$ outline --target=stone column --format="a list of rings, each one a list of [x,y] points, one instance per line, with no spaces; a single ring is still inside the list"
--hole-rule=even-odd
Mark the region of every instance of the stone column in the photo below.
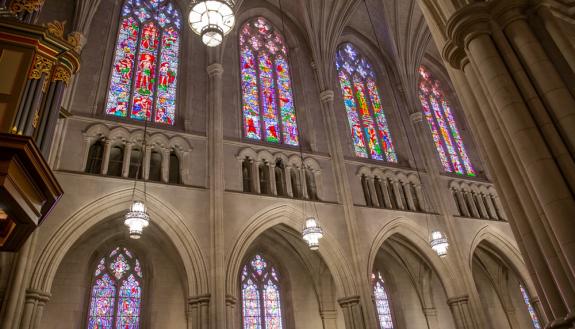
[[[94,137],[84,135],[83,138],[82,160],[82,170],[86,170],[89,155],[89,151]]]
[[[235,296],[227,295],[226,298],[226,329],[233,329],[235,328],[236,318],[236,314],[235,307],[237,303],[237,299]]]
[[[255,160],[250,159],[251,168],[252,172],[252,192],[257,194],[261,193],[260,188],[259,170],[260,162]]]
[[[411,184],[408,182],[402,182],[403,187],[406,197],[406,199],[409,210],[415,211],[417,210],[414,202],[412,189],[411,188]]]
[[[380,180],[381,184],[381,187],[384,199],[385,208],[390,209],[394,208],[391,200],[391,196],[389,192],[388,179],[384,177]]]
[[[270,190],[270,194],[276,196],[278,195],[277,190],[275,172],[275,163],[269,163],[267,164],[268,168],[268,175]]]
[[[486,33],[475,33],[467,42],[468,52],[479,73],[480,78],[494,104],[494,109],[501,123],[501,127],[507,134],[510,146],[514,152],[512,159],[510,154],[505,156],[508,162],[517,161],[519,165],[525,172],[525,178],[536,198],[545,218],[557,243],[558,250],[564,258],[570,277],[574,277],[575,263],[575,236],[572,223],[572,215],[575,211],[575,201],[557,164],[531,115],[507,70],[506,66],[492,40]]]
[[[211,328],[225,328],[226,322],[226,307],[225,280],[226,276],[225,257],[224,222],[224,206],[223,202],[225,185],[224,178],[224,145],[222,100],[223,96],[223,83],[222,79],[223,67],[220,63],[214,63],[207,66],[208,80],[208,142],[209,198],[209,205],[211,240],[210,267],[210,289],[212,296],[210,312],[211,323],[209,324]],[[207,307],[207,303],[202,308]]]
[[[187,325],[188,329],[210,329],[209,320],[210,313],[209,311],[210,295],[208,294],[204,295],[193,297],[188,298],[188,315],[187,319],[188,321]]]
[[[148,180],[149,178],[149,174],[151,162],[150,163],[151,157],[152,146],[150,145],[145,145],[144,150],[144,154],[142,168],[141,167],[142,172],[142,176],[144,180]]]
[[[482,218],[488,219],[489,217],[486,207],[483,201],[483,197],[481,193],[479,192],[475,193],[473,193],[474,198],[477,202],[475,203],[478,205],[478,209],[481,217]]]
[[[133,144],[132,142],[125,142],[122,166],[122,177],[126,178],[127,177],[129,176],[130,163],[132,150]]]
[[[315,182],[316,196],[318,200],[322,200],[323,198],[323,190],[321,186],[321,171],[319,170],[313,170],[313,174]]]
[[[506,219],[503,212],[503,209],[498,196],[494,195],[491,196],[492,201],[495,206],[495,208],[497,215],[498,219],[503,220],[505,220]]]
[[[335,310],[327,310],[321,309],[320,312],[320,316],[322,320],[323,328],[324,329],[337,329],[337,311]]]
[[[307,170],[304,164],[303,163],[299,169],[299,175],[301,187],[302,197],[304,199],[309,199],[309,194],[307,188],[307,181],[306,170]]]
[[[405,205],[404,205],[402,196],[400,183],[397,179],[393,179],[392,182],[393,189],[396,202],[398,209],[404,210],[405,209]]]
[[[530,73],[532,83],[536,86],[540,96],[547,108],[552,114],[553,119],[557,125],[561,135],[565,141],[571,154],[575,153],[575,113],[575,101],[569,91],[555,67],[527,22],[527,17],[520,12],[519,8],[515,8],[511,10],[507,9],[503,17],[504,32],[507,36],[517,54],[521,59],[526,71]]]
[[[486,206],[489,217],[489,218],[494,219],[499,219],[499,218],[496,211],[490,196],[489,194],[483,194],[482,192],[482,197]]]
[[[558,25],[556,21],[558,18],[554,16],[549,7],[542,5],[538,7],[537,13],[541,20],[546,30],[549,34],[555,43],[571,69],[571,70],[575,72],[575,47],[569,40],[562,29]]]
[[[41,323],[43,314],[43,310],[46,304],[49,300],[51,295],[49,293],[37,290],[31,289],[27,289],[26,294],[24,311],[21,323],[19,329],[42,329]]]
[[[476,218],[480,218],[480,216],[476,205],[474,199],[472,192],[463,190],[465,191],[461,192],[464,194],[465,200],[466,200],[472,216]]]
[[[0,329],[16,329],[21,317],[25,300],[26,287],[32,271],[33,261],[37,238],[37,231],[34,231],[22,247],[15,257],[7,290],[0,311]]]
[[[414,188],[416,197],[421,211],[426,212],[428,208],[427,207],[423,193],[422,188],[422,184],[420,183],[416,183],[418,184],[414,184]]]
[[[448,304],[451,310],[454,320],[457,329],[463,329],[476,328],[473,324],[471,314],[469,309],[468,300],[468,296],[463,296],[459,297],[453,298],[448,299]]]
[[[293,189],[291,181],[291,173],[292,167],[286,164],[284,164],[285,168],[284,171],[284,175],[286,192],[289,197],[293,197],[294,196]]]
[[[373,176],[365,176],[365,180],[366,179],[368,184],[368,188],[370,192],[371,201],[373,206],[376,207],[380,207],[379,200],[378,200],[374,182],[374,180]]]
[[[110,155],[112,145],[112,141],[108,139],[106,139],[104,143],[104,147],[103,152],[101,167],[101,173],[102,175],[106,175],[108,171]]]
[[[432,307],[427,307],[429,308],[423,308],[423,312],[428,326],[428,329],[440,329],[436,308]]]
[[[344,298],[338,300],[338,302],[342,308],[345,322],[345,329],[357,329],[366,328],[363,318],[362,309],[359,296],[353,296]]]
[[[320,98],[322,109],[322,113],[325,119],[328,145],[331,156],[335,180],[335,184],[338,194],[338,201],[342,201],[343,215],[344,215],[351,258],[354,277],[357,282],[364,282],[365,278],[358,274],[363,272],[365,262],[363,253],[360,252],[360,238],[351,189],[345,164],[340,138],[341,131],[338,126],[333,104],[334,94],[332,90],[323,90],[320,94]],[[359,296],[356,303],[343,303],[347,305],[344,312],[346,319],[346,329],[375,328],[377,325],[377,318],[373,307],[368,307],[363,313],[359,302],[360,298]],[[368,284],[360,284],[358,290],[361,300],[369,303],[371,299],[371,290]],[[329,225],[326,225],[324,229],[329,230]],[[325,85],[329,85],[328,81]]]
[[[163,148],[162,151],[161,175],[161,181],[168,184],[169,180],[170,158],[171,150],[168,148]]]

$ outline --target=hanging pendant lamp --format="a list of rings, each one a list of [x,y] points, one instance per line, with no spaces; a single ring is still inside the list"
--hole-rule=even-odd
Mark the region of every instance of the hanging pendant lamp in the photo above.
[[[192,0],[192,8],[187,19],[192,30],[201,37],[204,44],[209,47],[215,47],[221,44],[225,35],[231,31],[235,22],[235,18],[233,10],[233,2],[230,0]]]

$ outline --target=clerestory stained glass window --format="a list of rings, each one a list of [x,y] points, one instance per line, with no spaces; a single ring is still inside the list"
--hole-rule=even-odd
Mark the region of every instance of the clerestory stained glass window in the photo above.
[[[244,136],[251,139],[291,145],[298,145],[299,141],[297,124],[287,56],[287,50],[283,36],[263,17],[257,17],[248,21],[241,27],[239,36],[240,54],[243,124],[244,128]]]
[[[541,329],[537,314],[536,314],[535,310],[530,301],[530,298],[528,293],[524,287],[521,283],[519,287],[524,301],[527,307],[533,326],[534,329]]]
[[[94,273],[87,324],[88,329],[96,328],[107,329],[136,329],[140,328],[140,316],[142,297],[142,272],[139,260],[126,247],[116,247],[107,255],[101,258],[97,264]]]
[[[372,273],[372,283],[374,299],[380,327],[380,329],[394,329],[389,299],[384,286],[384,281],[380,272]]]
[[[179,12],[169,0],[126,0],[122,8],[110,82],[106,104],[106,114],[140,120],[151,120],[155,122],[173,125],[175,120],[176,94],[181,20]]]
[[[241,275],[242,303],[242,309],[243,329],[281,329],[283,325],[280,290],[279,274],[275,267],[268,262],[263,256],[257,254],[244,265]]]
[[[381,101],[376,75],[367,59],[361,54],[355,46],[350,43],[346,43],[340,46],[336,54],[336,67],[343,99],[346,110],[354,148],[356,156],[391,162],[398,162],[397,157],[392,140],[390,131]]]
[[[457,173],[462,175],[475,176],[475,171],[468,156],[460,133],[457,126],[453,111],[439,81],[435,79],[426,67],[420,65],[419,72],[420,76],[419,85],[419,97],[424,115],[430,127],[434,143],[444,171]]]

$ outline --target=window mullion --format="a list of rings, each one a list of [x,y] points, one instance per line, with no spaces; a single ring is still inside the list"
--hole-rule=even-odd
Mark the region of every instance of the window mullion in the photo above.
[[[272,78],[275,82],[275,87],[274,92],[276,95],[276,114],[278,125],[279,135],[279,139],[278,144],[284,144],[285,142],[284,137],[284,133],[282,113],[279,88],[279,80],[277,70],[276,56],[274,54],[272,64]]]
[[[156,58],[155,69],[154,74],[152,78],[154,82],[152,97],[152,107],[150,115],[150,122],[155,122],[155,117],[157,101],[157,97],[159,81],[159,71],[161,63],[161,56],[163,49],[163,40],[165,29],[160,27],[159,23],[157,26],[159,30],[158,39],[158,46],[156,52]]]
[[[263,107],[264,102],[263,101],[263,95],[261,82],[260,75],[261,74],[260,69],[260,52],[253,49],[254,55],[254,61],[256,76],[258,95],[259,104],[258,105],[258,113],[260,120],[260,129],[261,141],[266,141],[266,134],[267,132],[265,128],[265,123],[263,114],[265,110]]]
[[[264,285],[263,280],[260,279],[258,283],[258,287],[260,302],[260,321],[262,329],[266,329],[267,325],[265,315],[265,308],[264,289]],[[264,274],[263,272],[262,275]]]
[[[127,109],[126,118],[132,118],[133,98],[134,98],[135,86],[137,78],[138,66],[140,53],[141,41],[143,31],[144,23],[140,22],[138,18],[134,17],[135,21],[139,23],[138,37],[136,45],[136,48],[134,56],[133,71],[130,84],[131,84],[129,101]]]
[[[366,106],[373,122],[373,126],[376,134],[376,141],[379,145],[382,153],[381,155],[383,159],[388,162],[387,157],[381,136],[383,134],[380,132],[378,122],[375,113],[372,101],[371,100],[371,95],[367,83],[367,78],[362,81],[364,89],[364,97],[366,102]],[[374,78],[374,83],[377,86],[376,80]]]

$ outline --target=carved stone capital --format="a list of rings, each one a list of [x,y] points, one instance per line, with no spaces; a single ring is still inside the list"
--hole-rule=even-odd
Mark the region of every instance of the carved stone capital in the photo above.
[[[347,308],[352,307],[359,304],[360,302],[360,297],[358,296],[349,296],[351,297],[346,297],[338,299],[338,301],[339,305],[343,308]]]

